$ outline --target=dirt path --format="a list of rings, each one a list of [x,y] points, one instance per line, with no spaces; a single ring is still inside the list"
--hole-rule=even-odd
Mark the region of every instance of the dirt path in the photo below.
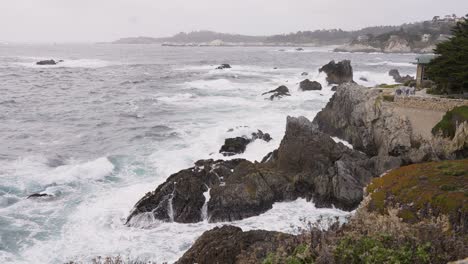
[[[445,112],[441,111],[425,110],[413,108],[409,108],[394,106],[395,112],[403,117],[406,116],[409,120],[413,129],[414,135],[419,135],[426,139],[430,139],[432,135],[431,132],[432,128],[441,120]]]

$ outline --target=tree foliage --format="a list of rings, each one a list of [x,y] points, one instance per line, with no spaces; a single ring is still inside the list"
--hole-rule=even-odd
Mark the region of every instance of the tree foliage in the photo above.
[[[468,92],[468,14],[460,23],[459,21],[452,30],[453,35],[449,40],[439,43],[434,51],[438,56],[429,63],[426,73],[430,79],[436,82],[440,91],[449,93],[460,92]]]

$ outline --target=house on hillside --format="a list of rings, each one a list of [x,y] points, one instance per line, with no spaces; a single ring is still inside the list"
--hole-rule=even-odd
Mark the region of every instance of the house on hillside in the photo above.
[[[416,57],[417,72],[416,73],[416,85],[417,87],[421,87],[421,84],[424,82],[422,81],[428,80],[425,69],[427,65],[431,60],[435,58],[435,55],[423,55]]]

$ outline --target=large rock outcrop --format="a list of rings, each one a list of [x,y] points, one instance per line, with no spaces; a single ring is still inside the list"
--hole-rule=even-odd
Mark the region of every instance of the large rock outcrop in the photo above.
[[[322,111],[318,113],[314,120],[314,124],[322,131],[332,136],[336,136],[349,142],[353,145],[355,149],[362,151],[370,156],[391,156],[402,160],[403,164],[418,163],[425,161],[451,158],[452,154],[444,150],[439,139],[435,139],[431,141],[423,139],[413,133],[413,129],[408,119],[396,113],[391,105],[387,105],[383,102],[380,89],[369,89],[362,86],[351,84],[347,84],[340,87],[326,106]]]
[[[272,208],[273,203],[300,198],[313,199],[316,205],[320,207],[335,206],[342,209],[353,210],[363,198],[363,187],[374,177],[387,170],[400,165],[399,159],[386,156],[375,158],[371,158],[340,143],[336,143],[331,137],[317,130],[314,124],[304,117],[295,118],[288,117],[285,135],[278,149],[266,159],[266,163],[254,163],[244,160],[219,161],[207,160],[198,161],[195,167],[183,170],[171,176],[153,192],[149,193],[139,201],[128,218],[128,224],[138,226],[141,220],[154,219],[186,223],[202,221],[204,214],[210,222],[233,221],[261,214]],[[209,191],[210,200],[206,202],[204,193]]]
[[[319,69],[319,72],[324,72],[328,75],[326,79],[329,84],[341,84],[351,82],[353,82],[353,71],[350,60],[344,60],[337,63],[333,60]]]
[[[191,264],[195,263],[212,264],[235,264],[260,263],[266,258],[268,253],[277,251],[280,245],[285,253],[290,253],[294,248],[296,238],[292,235],[277,232],[258,230],[243,232],[241,228],[232,226],[225,226],[221,227],[217,227],[204,233],[195,243],[175,264]]]
[[[257,130],[257,132],[252,133],[250,139],[246,136],[225,139],[224,145],[221,148],[219,152],[225,156],[231,156],[243,153],[246,149],[247,145],[258,139],[268,142],[272,139],[269,133],[264,133],[264,132],[260,130]]]

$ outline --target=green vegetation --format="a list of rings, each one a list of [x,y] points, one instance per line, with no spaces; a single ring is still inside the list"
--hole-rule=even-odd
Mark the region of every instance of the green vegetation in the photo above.
[[[463,160],[435,162],[411,165],[394,170],[382,177],[374,179],[367,189],[370,194],[371,200],[369,204],[369,209],[383,214],[387,213],[388,208],[398,205],[401,209],[398,214],[404,221],[415,222],[422,220],[421,212],[425,212],[423,215],[427,217],[427,210],[429,207],[432,212],[433,216],[445,215],[449,217],[451,223],[456,229],[464,223],[457,216],[459,213],[464,214],[468,214],[468,198],[464,195],[468,190],[468,159]]]
[[[383,95],[383,100],[389,102],[394,102],[394,97],[395,99],[394,95]]]
[[[412,165],[398,168],[379,178],[374,179],[367,189],[369,197],[345,225],[330,221],[323,223],[320,218],[316,223],[307,223],[306,228],[300,228],[301,233],[293,245],[287,244],[281,245],[277,251],[269,253],[262,264],[322,264],[387,263],[392,264],[419,263],[444,264],[448,262],[466,258],[468,250],[468,232],[464,223],[468,210],[468,159]],[[322,231],[328,225],[328,230]]]
[[[359,264],[364,263],[397,263],[404,264],[421,263],[419,264],[429,263],[430,257],[429,252],[430,248],[430,243],[419,245],[415,247],[410,244],[401,244],[395,243],[393,236],[381,235],[377,237],[363,237],[356,240],[351,237],[346,237],[340,241],[335,251],[335,257],[339,263]]]
[[[442,119],[432,130],[432,134],[436,135],[440,134],[445,137],[450,137],[448,138],[453,139],[456,131],[457,125],[463,122],[468,122],[468,106],[460,106],[462,107],[457,107],[452,110],[447,112]]]
[[[431,91],[436,94],[443,93],[468,92],[468,16],[466,16],[462,22],[458,22],[452,31],[453,37],[446,41],[438,44],[435,50],[435,52],[438,56],[429,63],[426,72],[429,78],[434,81],[437,85],[436,91]]]

